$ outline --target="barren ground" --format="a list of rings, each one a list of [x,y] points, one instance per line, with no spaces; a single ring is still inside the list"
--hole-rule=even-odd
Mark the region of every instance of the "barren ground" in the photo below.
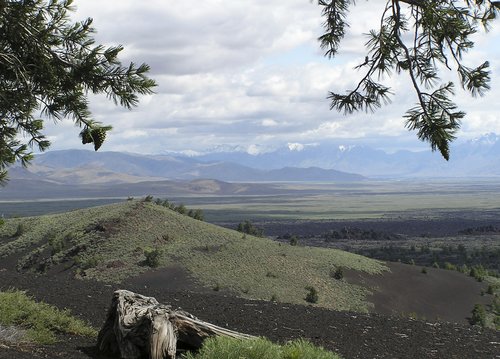
[[[460,319],[460,324],[436,321],[434,315],[448,305],[445,299],[429,309],[425,320],[406,319],[399,316],[387,316],[377,313],[363,314],[331,311],[307,305],[293,305],[260,301],[253,301],[232,297],[230,293],[216,292],[199,286],[180,268],[164,269],[150,272],[117,286],[86,280],[75,280],[69,271],[46,276],[22,275],[8,268],[1,268],[0,273],[0,290],[12,287],[27,290],[35,299],[44,301],[60,308],[69,308],[73,314],[88,321],[98,329],[102,325],[114,290],[123,288],[156,297],[159,301],[181,307],[204,320],[242,332],[267,337],[273,341],[282,342],[296,338],[304,338],[340,354],[345,358],[500,358],[500,332],[472,327]],[[392,273],[385,277],[372,278],[366,277],[350,278],[348,272],[347,280],[369,281],[373,285],[384,286],[384,294],[372,296],[376,311],[380,313],[411,312],[411,308],[422,308],[428,305],[427,301],[435,298],[426,299],[417,283],[423,279],[408,266],[394,264]],[[5,343],[0,345],[0,358],[105,358],[97,353],[94,340],[64,335],[59,343],[53,346],[15,346]],[[449,272],[437,269],[432,275],[443,298],[451,298],[450,287],[442,284]],[[410,290],[413,301],[404,301],[397,308],[397,300],[391,300],[390,287],[395,291]],[[461,281],[466,285],[461,290],[466,293],[477,290],[475,282]],[[418,279],[415,283],[410,279],[413,275]],[[475,295],[469,299],[475,300],[479,297]]]

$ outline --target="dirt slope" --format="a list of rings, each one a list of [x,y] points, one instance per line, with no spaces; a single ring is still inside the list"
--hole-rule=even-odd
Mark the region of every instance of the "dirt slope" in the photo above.
[[[492,301],[492,295],[480,295],[486,291],[487,285],[456,271],[452,271],[432,268],[426,268],[427,274],[421,273],[421,267],[398,263],[389,263],[390,272],[385,272],[380,275],[368,275],[357,272],[349,271],[346,276],[349,281],[373,288],[373,295],[366,299],[374,304],[373,312],[385,315],[411,316],[427,320],[435,320],[467,324],[474,304],[490,305]]]
[[[155,297],[162,302],[179,306],[205,320],[240,331],[256,335],[261,335],[280,342],[301,337],[340,353],[345,359],[356,358],[500,358],[500,336],[498,332],[465,325],[404,319],[373,314],[360,314],[334,311],[307,306],[246,300],[232,297],[228,293],[208,291],[200,288],[178,267],[144,274],[139,278],[125,282],[121,287]],[[89,321],[98,328],[102,325],[113,291],[119,287],[88,280],[75,280],[68,272],[50,277],[44,276],[37,277],[27,274],[20,275],[12,270],[1,270],[0,275],[0,289],[14,287],[26,290],[36,298],[63,308],[70,308],[74,314]],[[0,346],[0,358],[99,358],[92,341],[66,337],[56,347],[16,348]]]

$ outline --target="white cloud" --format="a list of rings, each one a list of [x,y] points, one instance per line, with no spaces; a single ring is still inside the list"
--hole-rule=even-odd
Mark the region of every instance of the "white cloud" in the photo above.
[[[262,120],[262,126],[265,127],[273,127],[278,126],[278,122],[272,119],[266,119]]]
[[[142,130],[132,130],[128,131],[124,131],[121,133],[121,137],[125,139],[130,139],[134,138],[147,137],[148,135],[148,133],[146,131]]]
[[[102,150],[124,150],[151,153],[170,151],[202,151],[219,146],[247,148],[249,153],[258,153],[272,147],[294,144],[320,142],[325,139],[357,139],[373,143],[381,136],[401,139],[402,143],[419,144],[418,140],[406,131],[402,117],[407,109],[415,104],[416,98],[407,77],[396,77],[385,81],[397,94],[392,103],[373,114],[358,113],[347,117],[329,109],[328,91],[342,92],[354,86],[362,74],[352,69],[364,58],[365,32],[378,25],[377,14],[385,3],[371,2],[357,2],[348,20],[351,25],[342,44],[340,57],[330,61],[323,58],[316,39],[321,32],[320,6],[307,0],[245,0],[230,2],[219,0],[207,0],[195,3],[173,0],[134,1],[130,0],[79,0],[77,18],[94,17],[98,43],[124,44],[123,61],[146,62],[152,66],[152,75],[159,84],[155,95],[143,97],[138,108],[128,111],[115,106],[103,96],[91,97],[91,107],[96,120],[115,126]],[[492,90],[484,99],[473,99],[459,91],[456,100],[469,114],[462,127],[461,136],[474,137],[483,132],[493,131],[500,132],[497,115],[500,111],[500,62],[496,60],[499,47],[500,31],[495,27],[488,37],[478,37],[477,48],[472,51],[467,61],[475,62],[490,56],[493,75]],[[47,132],[53,139],[53,149],[80,147],[79,130],[69,123],[63,126],[48,124]]]
[[[303,150],[306,147],[303,144],[299,143],[288,143],[288,147],[290,151],[295,151],[299,152]]]
[[[247,147],[247,153],[253,155],[257,155],[261,153],[262,153],[262,149],[257,145],[253,144]]]

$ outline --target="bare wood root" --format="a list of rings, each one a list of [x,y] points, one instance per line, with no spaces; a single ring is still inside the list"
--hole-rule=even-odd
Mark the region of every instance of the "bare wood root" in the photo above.
[[[242,339],[251,339],[256,337],[223,328],[201,320],[183,310],[175,310],[169,305],[160,304],[155,298],[145,296],[125,290],[117,290],[114,294],[111,305],[108,311],[107,318],[98,336],[98,345],[99,351],[118,356],[124,359],[135,359],[146,357],[153,359],[175,359],[178,347],[193,349],[200,349],[205,338],[216,335]]]

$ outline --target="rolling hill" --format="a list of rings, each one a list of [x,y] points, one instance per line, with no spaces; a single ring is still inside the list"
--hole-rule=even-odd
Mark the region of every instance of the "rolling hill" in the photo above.
[[[341,310],[369,311],[370,304],[365,299],[371,292],[366,288],[343,281],[332,280],[329,273],[339,267],[372,274],[388,269],[380,262],[346,252],[316,248],[295,247],[274,242],[268,239],[242,235],[241,233],[196,220],[161,206],[143,201],[128,201],[123,203],[75,211],[62,214],[8,220],[1,230],[0,256],[4,262],[15,258],[18,270],[53,274],[68,268],[81,278],[112,282],[119,282],[148,271],[147,259],[148,251],[159,251],[161,267],[181,266],[203,287],[226,290],[238,296],[256,299],[269,299],[273,297],[287,303],[303,303],[309,286],[316,288],[321,295],[318,304],[324,307]]]
[[[490,299],[479,295],[483,285],[466,276],[448,271],[435,271],[424,277],[416,266],[389,266],[381,262],[340,250],[290,245],[252,236],[193,219],[160,205],[142,200],[131,200],[121,203],[44,216],[9,219],[0,229],[0,257],[2,261],[22,272],[56,275],[69,272],[82,279],[118,283],[151,274],[151,255],[155,255],[160,268],[177,268],[188,274],[198,287],[210,290],[225,291],[235,296],[252,299],[273,300],[289,303],[305,304],[306,288],[313,287],[319,294],[318,306],[332,309],[367,312],[378,311],[387,314],[392,304],[396,314],[413,312],[454,321],[465,321],[475,302],[485,303]],[[346,280],[334,280],[331,275],[340,267],[346,270]],[[433,310],[423,306],[419,307],[419,303],[431,303]],[[446,293],[441,292],[446,287]]]
[[[19,288],[62,309],[68,308],[79,317],[87,320],[97,328],[102,324],[114,288],[125,288],[156,297],[162,302],[180,306],[201,318],[239,331],[283,341],[295,338],[307,338],[317,344],[339,352],[344,359],[366,357],[465,357],[491,358],[496,349],[497,331],[472,327],[464,323],[475,303],[487,303],[491,298],[480,294],[485,285],[456,272],[431,268],[423,275],[417,266],[385,263],[338,250],[296,246],[251,236],[193,219],[152,202],[133,200],[121,203],[44,216],[7,219],[0,229],[0,289]],[[94,342],[73,336],[65,336],[55,347],[35,348],[0,346],[0,358],[92,358],[99,357]],[[317,302],[305,300],[311,286],[318,292]],[[333,279],[332,272],[340,267],[344,269],[344,279]],[[411,315],[425,320],[408,320],[401,316]],[[462,321],[459,325],[443,321]]]
[[[0,201],[23,201],[64,199],[91,198],[115,198],[139,197],[149,195],[168,197],[196,195],[252,195],[257,194],[262,195],[271,194],[278,195],[287,191],[271,183],[230,183],[216,180],[204,179],[189,181],[154,181],[150,180],[141,182],[129,183],[61,184],[39,179],[13,179],[4,187],[0,187]]]

